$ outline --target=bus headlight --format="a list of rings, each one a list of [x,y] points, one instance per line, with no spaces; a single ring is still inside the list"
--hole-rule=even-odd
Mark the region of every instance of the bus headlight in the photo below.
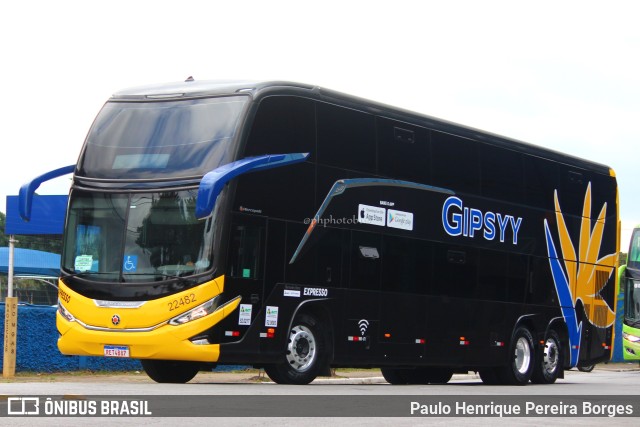
[[[74,316],[62,305],[60,301],[58,301],[58,313],[68,321],[70,322],[74,322],[75,320]]]
[[[219,295],[202,304],[182,314],[171,319],[168,323],[175,326],[181,325],[203,317],[210,314],[214,312],[218,306],[218,301],[220,296]]]
[[[623,339],[635,343],[640,342],[640,337],[626,333],[627,332],[622,332]]]

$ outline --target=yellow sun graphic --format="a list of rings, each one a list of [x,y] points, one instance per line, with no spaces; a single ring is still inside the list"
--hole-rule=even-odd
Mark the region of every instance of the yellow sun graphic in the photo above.
[[[598,327],[605,328],[612,325],[615,320],[615,314],[599,294],[608,281],[615,268],[617,258],[617,254],[611,254],[598,258],[601,246],[605,223],[607,204],[603,205],[592,230],[591,210],[592,206],[591,193],[591,183],[589,183],[585,196],[581,221],[578,252],[574,247],[559,203],[557,190],[554,195],[556,216],[561,250],[567,275],[568,283],[574,306],[579,299],[583,302],[589,322]]]

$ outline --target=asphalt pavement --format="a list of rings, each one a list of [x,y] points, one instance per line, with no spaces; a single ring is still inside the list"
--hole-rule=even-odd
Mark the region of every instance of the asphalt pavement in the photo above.
[[[24,373],[18,372],[14,378],[0,378],[0,383],[23,382],[125,382],[133,383],[138,382],[153,382],[143,371],[110,373],[82,371],[78,372],[40,373]],[[271,382],[268,376],[262,371],[254,369],[248,369],[239,371],[223,371],[201,372],[189,383],[246,383]],[[331,377],[319,377],[313,382],[320,383],[338,383],[343,382],[369,384],[386,383],[379,369],[337,369]],[[604,371],[622,372],[640,371],[640,363],[608,363],[595,365],[595,370]],[[452,380],[461,380],[480,379],[476,372],[471,372],[454,374]]]

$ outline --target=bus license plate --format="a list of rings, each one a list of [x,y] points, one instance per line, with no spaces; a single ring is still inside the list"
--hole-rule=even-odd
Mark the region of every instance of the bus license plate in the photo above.
[[[124,346],[104,345],[104,356],[109,357],[130,358],[129,346]]]

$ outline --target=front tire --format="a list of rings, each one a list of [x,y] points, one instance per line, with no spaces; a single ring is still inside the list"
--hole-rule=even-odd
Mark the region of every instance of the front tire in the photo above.
[[[319,327],[320,323],[315,317],[309,314],[304,314],[297,317],[292,324],[285,354],[281,362],[264,367],[266,374],[275,382],[279,384],[289,384],[302,385],[311,383],[320,373],[326,362],[326,353],[327,343]]]
[[[534,352],[533,339],[531,334],[527,328],[521,326],[516,329],[513,336],[510,349],[510,359],[508,364],[497,371],[500,383],[511,385],[524,385],[528,383],[533,373],[534,363],[535,357]]]
[[[562,351],[559,336],[555,331],[550,330],[545,340],[544,348],[535,365],[531,381],[538,384],[553,384],[559,376],[562,366]]]
[[[381,368],[381,372],[384,378],[389,384],[394,385],[403,385],[410,384],[409,377],[410,377],[408,373],[410,369],[388,368]]]
[[[148,376],[153,380],[159,383],[185,383],[194,378],[200,369],[200,364],[196,362],[180,361],[162,360],[142,359],[141,363]]]

